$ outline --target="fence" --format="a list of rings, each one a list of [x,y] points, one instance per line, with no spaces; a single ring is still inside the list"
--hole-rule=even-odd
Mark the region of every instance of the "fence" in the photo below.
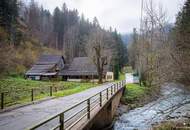
[[[55,92],[65,89],[63,88],[59,88],[51,86],[47,86],[45,87],[35,88],[23,90],[19,90],[8,92],[4,92],[0,93],[0,101],[1,109],[5,109],[3,108],[17,104],[20,104],[26,102],[32,102],[38,99],[49,96],[51,96],[49,97],[53,96],[53,92]]]
[[[81,120],[85,119],[86,116],[87,120],[89,120],[90,119],[93,112],[97,107],[101,108],[103,105],[105,103],[115,94],[122,89],[125,85],[125,81],[122,81],[115,84],[114,84],[100,92],[74,105],[68,109],[62,112],[43,121],[31,128],[28,129],[31,130],[44,129],[49,130],[47,129],[56,130],[69,130],[71,129],[78,124]]]

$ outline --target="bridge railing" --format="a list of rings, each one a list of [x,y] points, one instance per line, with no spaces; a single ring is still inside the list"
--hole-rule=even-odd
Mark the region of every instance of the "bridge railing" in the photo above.
[[[114,95],[122,88],[125,86],[125,80],[118,82],[113,84],[109,87],[94,95],[76,104],[64,111],[57,114],[56,115],[44,120],[41,122],[30,128],[28,129],[31,130],[70,130],[82,120],[86,117],[86,121],[90,119],[91,119],[92,114],[98,107],[100,108]]]

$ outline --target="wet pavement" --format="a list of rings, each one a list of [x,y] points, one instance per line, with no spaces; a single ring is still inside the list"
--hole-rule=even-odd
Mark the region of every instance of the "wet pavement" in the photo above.
[[[114,130],[149,130],[151,129],[153,124],[155,124],[159,123],[163,121],[170,120],[189,119],[190,117],[190,93],[184,89],[182,85],[179,85],[172,83],[168,84],[165,84],[161,89],[161,97],[155,101],[152,102],[142,107],[138,108],[135,109],[121,115],[114,125]]]

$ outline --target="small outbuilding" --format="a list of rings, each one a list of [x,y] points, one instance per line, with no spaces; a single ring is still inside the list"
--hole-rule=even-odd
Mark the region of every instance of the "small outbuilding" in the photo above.
[[[42,55],[38,60],[31,68],[31,69],[26,72],[26,74],[25,74],[28,79],[36,80],[49,79],[53,78],[57,78],[60,71],[63,70],[65,63],[64,57],[59,55]]]

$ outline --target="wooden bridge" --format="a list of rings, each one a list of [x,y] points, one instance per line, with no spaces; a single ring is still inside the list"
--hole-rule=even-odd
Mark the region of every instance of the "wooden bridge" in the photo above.
[[[125,87],[125,81],[114,83],[110,83],[105,85],[90,89],[86,91],[59,99],[53,99],[55,100],[48,103],[32,105],[25,108],[21,108],[12,112],[8,112],[0,115],[0,130],[20,130],[24,129],[31,130],[83,130],[81,129],[87,130],[100,129],[110,124],[114,116],[114,114],[118,106]],[[17,115],[20,111],[21,115]],[[61,102],[56,104],[55,102]],[[14,113],[15,117],[13,115]]]

